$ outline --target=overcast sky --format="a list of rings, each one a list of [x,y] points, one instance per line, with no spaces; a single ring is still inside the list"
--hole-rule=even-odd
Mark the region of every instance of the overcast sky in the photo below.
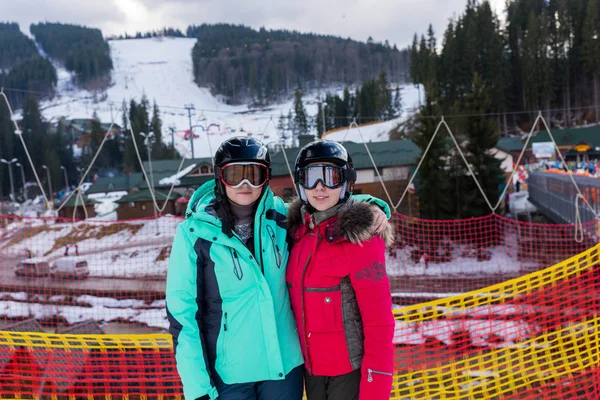
[[[143,32],[167,26],[185,29],[189,24],[214,23],[222,22],[248,25],[255,28],[263,26],[269,29],[291,29],[308,32],[338,35],[364,41],[371,35],[376,41],[388,40],[402,48],[410,43],[415,32],[424,33],[429,23],[433,24],[437,36],[440,41],[449,18],[459,15],[464,11],[466,0],[250,0],[0,0],[0,20],[19,22],[22,30],[28,32],[30,23],[46,21],[81,24],[102,29],[104,35]],[[503,12],[505,0],[489,0],[493,8],[499,13]]]

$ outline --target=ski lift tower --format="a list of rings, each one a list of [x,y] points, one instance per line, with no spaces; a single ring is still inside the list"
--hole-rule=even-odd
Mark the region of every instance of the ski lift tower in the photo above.
[[[194,153],[194,145],[193,141],[194,135],[191,117],[191,111],[196,109],[195,108],[193,104],[186,104],[184,107],[188,112],[190,131],[191,151],[192,155],[192,159],[194,159],[195,158]]]

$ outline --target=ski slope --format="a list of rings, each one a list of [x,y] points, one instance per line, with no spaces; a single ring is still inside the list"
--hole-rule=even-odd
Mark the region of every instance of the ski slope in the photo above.
[[[251,134],[267,143],[279,143],[283,140],[275,129],[280,115],[286,115],[293,106],[293,99],[261,109],[252,109],[245,105],[235,106],[227,105],[205,88],[198,87],[193,81],[193,67],[190,53],[197,39],[179,38],[152,38],[109,41],[114,65],[111,85],[105,93],[97,94],[77,88],[72,82],[72,75],[57,64],[59,81],[57,87],[58,96],[41,104],[43,114],[48,120],[60,118],[89,118],[95,112],[103,122],[114,121],[122,125],[122,105],[124,100],[128,103],[131,98],[139,101],[145,93],[150,102],[156,101],[159,106],[163,123],[163,140],[169,144],[173,139],[178,152],[186,157],[192,157],[190,142],[184,138],[185,130],[189,129],[188,113],[184,108],[186,104],[193,104],[195,108],[192,112],[192,122],[197,137],[193,141],[195,157],[209,157],[223,141],[232,136]],[[403,88],[403,109],[409,112],[418,104],[419,91],[411,85]],[[377,129],[373,124],[369,129],[378,131],[365,141],[387,140],[387,131],[397,125],[388,120]],[[303,99],[308,115],[313,116],[317,113],[317,98],[325,93],[308,93]],[[344,88],[331,88],[330,92],[340,91]],[[169,127],[174,127],[175,133],[172,138]],[[290,144],[290,138],[283,138],[285,144]],[[355,135],[351,140],[360,141]]]

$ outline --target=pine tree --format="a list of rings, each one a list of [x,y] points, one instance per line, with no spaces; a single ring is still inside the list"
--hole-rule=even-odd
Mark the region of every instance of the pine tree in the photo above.
[[[46,141],[47,135],[46,124],[43,122],[36,96],[29,96],[26,101],[23,111],[22,132],[22,137],[28,147],[29,153],[32,159],[33,165],[38,166],[44,165],[44,153],[47,145]],[[17,158],[21,160],[27,160],[26,155],[22,146],[17,146],[18,151],[15,153]],[[29,173],[27,177],[33,177],[33,173]]]
[[[412,45],[410,49],[410,67],[409,71],[410,77],[411,82],[415,85],[421,84],[422,82],[420,62],[420,56],[419,47],[418,36],[415,32],[413,39]]]
[[[166,148],[163,142],[162,137],[162,121],[160,117],[160,112],[155,100],[154,102],[151,121],[150,126],[150,131],[153,132],[154,137],[152,145],[152,158],[156,160],[164,159],[166,155]]]
[[[295,138],[297,134],[297,130],[295,121],[292,114],[292,110],[288,110],[287,121],[287,127],[286,131],[289,132],[292,136],[292,138]]]
[[[68,136],[65,124],[61,121],[58,122],[55,133],[52,138],[53,139],[52,148],[55,149],[61,165],[66,169],[69,182],[65,182],[63,177],[61,177],[61,181],[65,183],[65,187],[68,188],[76,182],[78,183],[80,178],[76,169],[76,164],[70,144],[70,137]]]
[[[500,23],[497,17],[492,10],[489,2],[485,1],[476,9],[475,17],[477,33],[475,40],[475,53],[478,55],[476,59],[475,68],[472,74],[478,74],[487,86],[491,100],[491,111],[500,111],[506,109],[505,87],[510,85],[510,76],[507,72],[504,55],[504,39],[500,27]],[[473,79],[471,75],[468,79]]]
[[[588,0],[588,5],[586,13],[585,22],[583,28],[583,34],[581,50],[581,55],[584,71],[587,77],[591,77],[593,82],[592,93],[594,101],[596,121],[600,119],[600,108],[598,96],[598,76],[600,72],[600,39],[598,26],[599,22],[598,13],[597,0]]]
[[[430,60],[429,51],[427,47],[427,42],[424,35],[422,35],[419,46],[419,75],[426,92],[432,90],[434,82],[431,81],[431,77],[430,70],[431,72],[430,64]]]
[[[85,167],[89,166],[94,156],[99,150],[106,133],[102,126],[97,114],[94,112],[90,125],[89,139],[87,144],[87,148],[81,159],[81,166],[85,168]],[[112,167],[111,162],[111,155],[104,146],[98,155],[89,175],[93,176],[99,172]]]
[[[554,88],[553,99],[553,104],[558,107],[566,111],[562,118],[566,123],[561,126],[568,127],[569,116],[567,95],[569,83],[569,67],[568,56],[570,39],[569,41],[570,30],[568,22],[565,4],[564,0],[550,0],[548,14],[549,18],[548,25],[548,31],[551,56],[550,64],[551,78],[551,84]]]
[[[376,108],[377,106],[376,114],[381,120],[386,121],[395,117],[393,106],[391,90],[388,87],[388,80],[386,75],[384,71],[380,71],[377,82],[378,86],[377,91],[378,91],[376,99]]]
[[[129,117],[131,125],[135,138],[138,151],[142,160],[147,160],[147,152],[146,147],[144,144],[144,139],[140,134],[140,132],[149,133],[151,128],[150,125],[148,111],[148,99],[144,96],[139,104],[132,99],[129,108]],[[127,172],[139,172],[141,169],[132,137],[131,132],[127,132],[124,149],[124,158],[125,168]]]
[[[2,145],[0,148],[0,157],[9,160],[15,156],[14,151],[17,144],[13,138],[17,139],[14,134],[15,129],[11,119],[9,111],[3,99],[0,99],[0,142]],[[1,163],[0,168],[0,177],[2,184],[2,193],[9,193],[10,189],[9,172],[4,163]],[[15,184],[15,191],[20,186]],[[23,164],[23,158],[19,161]]]
[[[377,80],[370,79],[365,81],[364,82],[360,89],[359,97],[357,97],[358,113],[360,123],[372,122],[379,119],[381,110],[382,102],[380,86]]]
[[[323,128],[324,121],[323,116],[323,105],[319,102],[318,106],[315,124],[316,134],[317,132],[317,137],[322,137],[324,132],[325,132]]]
[[[287,120],[285,116],[281,112],[277,125],[277,131],[280,138],[287,135]]]
[[[426,219],[453,219],[453,199],[450,182],[449,174],[446,169],[446,157],[450,148],[448,136],[440,132],[432,144],[418,173],[418,189],[420,216]],[[439,122],[436,118],[440,116],[440,111],[432,93],[428,93],[425,100],[425,104],[421,107],[416,118],[416,134],[413,140],[421,150],[421,158],[429,144]]]
[[[486,86],[479,76],[475,74],[472,91],[466,96],[464,108],[471,116],[467,118],[465,133],[467,137],[468,160],[479,183],[490,202],[495,205],[499,197],[500,191],[500,186],[504,180],[503,172],[500,166],[500,160],[496,159],[490,152],[497,144],[500,137],[495,119],[486,116],[491,107],[491,101]],[[472,201],[462,200],[461,205],[463,210],[461,217],[477,217],[487,215],[492,211],[479,191],[474,182],[470,181],[470,190],[472,194],[477,194],[472,197]]]
[[[299,135],[304,135],[308,133],[308,123],[305,109],[303,103],[302,98],[303,94],[298,88],[295,92],[294,101],[294,119],[296,130],[295,142]]]
[[[426,49],[426,53],[427,63],[425,73],[425,80],[432,89],[437,89],[437,65],[438,61],[437,50],[437,44],[434,31],[432,25],[430,24],[428,29],[428,33]]]
[[[458,99],[460,90],[458,68],[460,68],[459,55],[456,48],[458,39],[455,35],[455,28],[454,23],[450,21],[444,34],[443,45],[439,59],[439,73],[438,92],[444,105],[453,104]],[[457,22],[457,30],[459,29]]]
[[[397,88],[394,91],[394,97],[393,106],[394,112],[396,116],[401,116],[403,112],[402,103],[402,95],[399,87],[395,87]]]
[[[343,109],[344,111],[342,115],[340,115],[339,124],[341,126],[349,126],[352,120],[352,116],[353,104],[354,100],[352,95],[350,93],[349,88],[345,86],[343,94]]]

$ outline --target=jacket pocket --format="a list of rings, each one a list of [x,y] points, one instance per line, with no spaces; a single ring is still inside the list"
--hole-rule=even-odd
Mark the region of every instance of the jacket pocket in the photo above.
[[[328,288],[305,288],[305,302],[307,321],[307,330],[314,332],[334,332],[343,331],[341,296],[340,285]]]
[[[242,269],[240,260],[238,255],[235,249],[233,249],[229,248],[231,254],[233,267],[233,273],[240,282],[243,278],[243,271]]]

